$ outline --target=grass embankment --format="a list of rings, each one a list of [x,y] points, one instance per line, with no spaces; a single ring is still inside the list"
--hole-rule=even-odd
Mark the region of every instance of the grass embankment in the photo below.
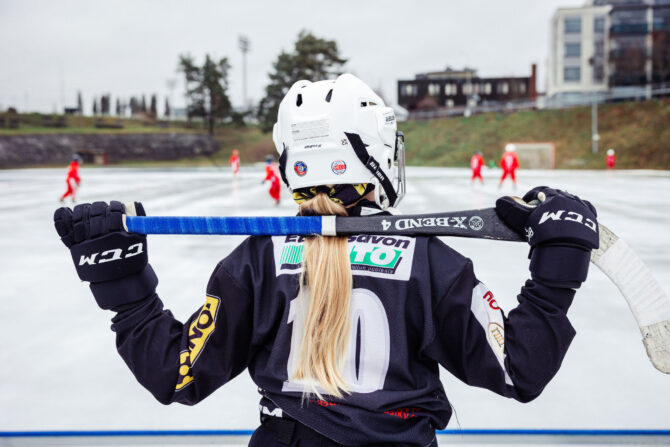
[[[0,127],[0,136],[47,134],[127,134],[150,133],[201,133],[202,129],[198,125],[194,128],[186,128],[185,122],[171,121],[163,122],[164,128],[156,124],[136,119],[117,119],[113,117],[106,117],[101,120],[106,124],[122,124],[123,128],[98,128],[94,126],[98,118],[94,117],[73,115],[65,117],[67,127],[52,127],[44,125],[44,117],[50,115],[32,114],[18,114],[19,128]],[[10,115],[3,114],[5,118],[8,124]],[[52,116],[54,122],[58,120],[59,116]]]
[[[556,146],[556,167],[561,168],[603,168],[605,151],[610,147],[616,150],[618,168],[643,168],[670,169],[670,99],[649,101],[606,104],[598,106],[598,119],[600,139],[598,155],[591,154],[591,107],[585,107],[557,110],[524,111],[507,114],[494,113],[472,116],[468,118],[454,118],[420,122],[413,121],[401,123],[400,129],[406,133],[407,163],[412,165],[467,166],[474,150],[482,150],[486,161],[499,159],[505,144],[510,141],[525,142],[554,142]]]
[[[413,121],[401,123],[400,128],[406,135],[407,163],[411,165],[440,166],[467,166],[474,150],[481,150],[487,163],[491,160],[498,161],[506,142],[552,142],[556,144],[556,167],[561,168],[603,168],[605,151],[612,146],[617,152],[618,168],[643,168],[670,169],[670,99],[599,105],[599,154],[593,155],[591,149],[591,107],[585,107],[557,110],[524,111],[506,114],[494,113],[421,122]],[[226,166],[233,149],[239,149],[243,163],[262,161],[267,154],[276,154],[270,133],[262,133],[257,126],[238,127],[233,125],[216,127],[214,136],[222,148],[214,156],[163,162],[123,163],[127,165],[187,166],[212,165]],[[147,125],[138,120],[123,120],[124,129],[98,129],[94,127],[95,118],[75,116],[68,118],[68,128],[55,128],[24,124],[18,129],[0,128],[0,135],[52,133],[205,133],[201,123],[186,129],[185,123],[169,122],[166,128]],[[105,122],[116,122],[111,118],[106,118]]]

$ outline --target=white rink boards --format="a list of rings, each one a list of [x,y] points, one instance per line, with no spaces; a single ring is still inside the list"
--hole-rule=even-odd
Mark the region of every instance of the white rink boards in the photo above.
[[[79,282],[68,254],[52,227],[52,214],[64,189],[65,169],[0,171],[0,335],[4,365],[0,370],[0,431],[77,430],[248,430],[258,426],[258,393],[246,372],[194,407],[160,405],[138,385],[114,350],[114,335],[109,329],[111,314],[97,308],[85,284]],[[578,333],[558,374],[537,400],[525,405],[464,385],[443,371],[443,383],[458,416],[451,419],[448,429],[670,429],[670,377],[655,370],[647,358],[634,320],[618,290],[594,267],[585,285],[579,291],[568,314]],[[408,168],[408,192],[399,210],[412,213],[491,207],[500,194],[522,193],[539,184],[561,187],[590,200],[597,206],[600,220],[624,239],[639,255],[667,291],[670,278],[670,172],[660,171],[519,171],[519,187],[515,192],[509,183],[497,190],[498,170],[483,171],[487,184],[470,186],[468,169]],[[293,215],[297,209],[284,189],[281,206],[275,208],[260,181],[265,177],[262,168],[243,168],[235,181],[229,170],[92,168],[85,166],[80,170],[83,181],[79,199],[83,201],[105,200],[142,201],[150,215]],[[149,258],[160,278],[158,294],[178,318],[184,320],[204,302],[204,288],[212,269],[243,237],[179,236],[149,236]],[[527,248],[524,244],[450,238],[447,243],[473,260],[478,277],[492,290],[504,310],[514,307],[516,295],[527,276]],[[11,445],[21,440],[4,438],[0,445]],[[449,437],[443,445],[458,445],[459,440]]]

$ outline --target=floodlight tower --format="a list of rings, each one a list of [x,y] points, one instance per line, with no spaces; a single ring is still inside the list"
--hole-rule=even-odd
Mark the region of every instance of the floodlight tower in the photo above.
[[[247,90],[247,80],[246,59],[246,55],[250,49],[250,42],[248,38],[243,35],[239,35],[238,41],[239,47],[242,53],[243,59],[243,101],[245,111],[248,107]]]

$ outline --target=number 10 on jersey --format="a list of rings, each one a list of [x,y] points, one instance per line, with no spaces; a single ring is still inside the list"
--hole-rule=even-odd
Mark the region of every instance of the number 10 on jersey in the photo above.
[[[343,372],[344,378],[351,387],[351,392],[362,393],[370,393],[382,389],[385,381],[390,359],[390,336],[388,320],[386,312],[380,299],[372,292],[366,289],[358,288],[352,290],[350,313],[351,320],[349,342],[347,349]],[[287,363],[288,380],[284,382],[283,391],[294,392],[311,391],[302,381],[290,379],[296,369],[302,337],[304,332],[304,313],[307,307],[306,303],[302,304],[301,299],[307,300],[308,296],[294,298],[290,303],[288,319],[287,323],[292,325],[292,331],[290,351]],[[317,388],[320,393],[326,393],[317,383]]]

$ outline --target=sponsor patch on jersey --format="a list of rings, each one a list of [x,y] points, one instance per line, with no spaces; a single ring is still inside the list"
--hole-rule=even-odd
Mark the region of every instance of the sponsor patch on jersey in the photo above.
[[[345,161],[341,160],[337,160],[331,163],[331,168],[332,172],[338,175],[344,174],[346,172],[347,168]]]
[[[354,275],[370,276],[400,280],[408,280],[410,276],[415,247],[415,240],[409,237],[397,236],[369,235],[357,235],[349,237],[348,241],[350,253],[351,270]],[[297,274],[301,272],[301,264],[303,257],[304,243],[304,236],[278,236],[272,238],[273,242],[276,272],[277,276],[284,274]]]
[[[307,166],[304,162],[300,161],[296,161],[294,165],[294,169],[297,175],[301,177],[305,175],[307,172]]]
[[[473,289],[471,305],[471,311],[475,318],[479,323],[485,333],[485,337],[491,349],[495,355],[502,370],[504,371],[506,383],[511,385],[512,381],[507,372],[504,365],[505,358],[504,323],[503,314],[492,292],[480,281]]]
[[[190,325],[188,335],[188,350],[180,351],[179,374],[177,384],[175,388],[177,391],[182,389],[194,380],[192,373],[192,367],[195,363],[203,350],[207,341],[215,329],[215,324],[220,302],[220,298],[207,295],[205,304],[201,309],[197,317]]]

